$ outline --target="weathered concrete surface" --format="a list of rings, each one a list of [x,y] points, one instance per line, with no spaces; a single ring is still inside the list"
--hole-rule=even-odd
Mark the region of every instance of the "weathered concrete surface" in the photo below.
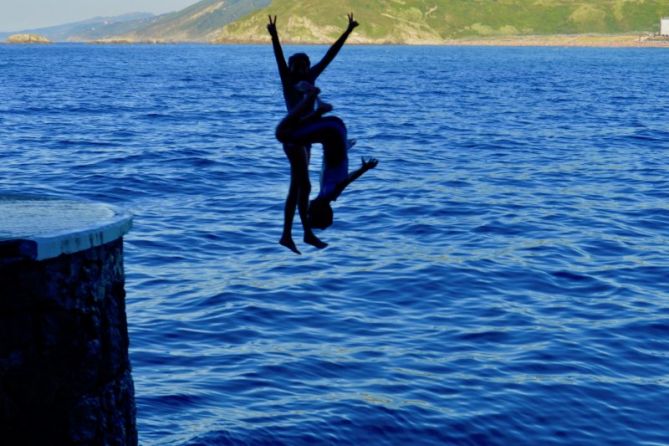
[[[116,240],[131,229],[132,219],[129,213],[106,204],[31,196],[13,195],[0,195],[0,257],[22,257],[38,260],[42,260],[76,252]]]
[[[112,241],[89,248],[40,261],[28,256],[0,254],[0,445],[137,445],[134,391],[128,352],[129,341],[126,322],[122,238],[118,237]],[[0,227],[4,215],[0,205]]]

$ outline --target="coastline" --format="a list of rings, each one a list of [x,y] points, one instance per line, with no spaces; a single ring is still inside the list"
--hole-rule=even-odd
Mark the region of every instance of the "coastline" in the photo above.
[[[375,39],[370,39],[359,36],[353,36],[347,41],[347,45],[368,45],[377,46],[390,45],[413,46],[498,46],[521,47],[579,47],[644,48],[652,47],[659,48],[669,48],[669,36],[659,36],[645,32],[643,33],[611,34],[572,34],[495,36],[485,37],[479,36],[448,39],[425,39],[417,38],[409,40]],[[237,39],[229,37],[220,37],[210,43],[217,44],[270,44],[269,38],[253,39]],[[283,43],[294,45],[327,45],[331,41],[324,40],[306,42],[300,39],[292,39],[285,37]]]
[[[661,38],[645,35],[634,34],[614,35],[553,35],[531,36],[515,36],[488,38],[454,39],[446,41],[442,45],[459,46],[516,46],[521,47],[530,46],[553,47],[629,47],[644,48],[648,47],[663,48],[669,48],[669,38]]]
[[[517,36],[475,37],[457,39],[398,41],[383,40],[351,39],[348,45],[361,45],[380,46],[389,45],[412,46],[497,46],[520,47],[574,47],[629,48],[669,48],[669,37],[660,37],[647,34],[626,34],[610,35],[588,34],[578,34],[574,35],[539,35]],[[159,45],[200,44],[223,45],[262,45],[270,43],[268,39],[221,39],[205,41],[184,41],[155,39],[139,40],[118,38],[86,41],[50,42],[51,43],[69,43],[107,45]],[[330,43],[325,41],[306,42],[287,38],[283,43],[293,45],[321,45]],[[15,45],[19,42],[0,41],[0,44]]]

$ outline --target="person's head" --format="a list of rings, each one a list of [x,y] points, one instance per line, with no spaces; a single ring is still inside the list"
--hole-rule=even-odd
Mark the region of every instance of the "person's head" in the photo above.
[[[289,57],[288,62],[288,67],[291,74],[296,77],[305,77],[308,73],[310,69],[310,60],[306,53],[296,53]]]
[[[310,202],[309,211],[309,220],[312,228],[321,229],[325,229],[333,223],[333,211],[328,201],[316,198]]]

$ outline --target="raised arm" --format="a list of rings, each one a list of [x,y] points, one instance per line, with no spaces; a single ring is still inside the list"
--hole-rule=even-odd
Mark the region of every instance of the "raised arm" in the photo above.
[[[270,14],[267,29],[271,37],[274,52],[280,76],[281,80],[285,83],[285,81],[288,77],[288,68],[281,45],[279,40],[278,33],[276,26],[277,16],[272,17]]]
[[[358,22],[353,19],[353,13],[347,14],[349,22],[347,28],[337,41],[331,46],[321,61],[316,64],[310,69],[314,80],[319,76],[336,56],[355,27],[359,26]]]
[[[366,160],[363,156],[361,167],[349,174],[348,178],[339,183],[337,185],[333,191],[331,197],[328,197],[328,199],[334,200],[341,194],[346,187],[361,176],[366,172],[371,169],[375,168],[378,164],[378,160],[374,158],[370,158]]]

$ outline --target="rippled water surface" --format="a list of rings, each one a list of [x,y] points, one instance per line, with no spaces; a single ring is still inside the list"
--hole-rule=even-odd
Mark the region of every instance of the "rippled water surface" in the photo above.
[[[297,256],[278,245],[289,166],[272,132],[284,109],[270,46],[0,46],[0,189],[98,200],[126,207],[135,214],[135,227],[126,238],[127,305],[142,445],[481,444],[584,444],[669,445],[669,82],[669,51],[652,49],[346,47],[318,84],[359,143],[350,153],[353,167],[361,156],[376,156],[381,164],[352,185],[335,205],[335,225],[319,235],[331,245],[321,252],[301,243],[301,228],[295,224],[294,235],[304,255]],[[311,165],[315,188],[322,153],[316,145]],[[306,47],[317,60],[327,48]]]

